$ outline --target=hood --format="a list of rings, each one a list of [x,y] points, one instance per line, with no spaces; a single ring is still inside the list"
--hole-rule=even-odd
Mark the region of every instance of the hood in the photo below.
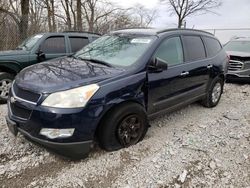
[[[47,93],[74,88],[75,87],[86,85],[99,82],[114,76],[121,74],[124,70],[90,62],[67,57],[65,58],[61,58],[33,65],[22,70],[16,77],[15,81],[18,86],[24,89],[30,90],[41,93]]]
[[[227,51],[227,54],[231,56],[244,57],[250,57],[250,53],[245,52],[233,51]]]
[[[0,51],[0,59],[2,55],[3,56],[7,56],[20,55],[24,55],[29,54],[29,51],[23,50],[9,50],[7,51]]]

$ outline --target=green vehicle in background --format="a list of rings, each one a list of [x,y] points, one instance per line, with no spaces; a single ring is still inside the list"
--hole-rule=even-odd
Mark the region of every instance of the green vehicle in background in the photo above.
[[[43,33],[35,35],[27,39],[20,45],[14,50],[4,51],[0,52],[0,102],[2,103],[6,102],[9,93],[9,89],[14,78],[17,73],[21,71],[25,67],[51,59],[56,58],[63,56],[69,56],[73,54],[91,42],[100,37],[100,35],[94,33],[82,32],[64,32],[62,33]]]

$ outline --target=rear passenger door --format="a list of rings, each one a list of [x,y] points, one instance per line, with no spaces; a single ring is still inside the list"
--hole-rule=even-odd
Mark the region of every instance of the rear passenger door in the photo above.
[[[209,73],[210,65],[208,60],[207,59],[204,43],[202,39],[199,35],[183,35],[182,38],[184,48],[185,60],[184,66],[184,70],[187,74],[182,76],[184,77],[186,88],[188,93],[186,97],[189,99],[196,97],[199,97],[205,94],[210,75]]]
[[[48,59],[56,58],[58,57],[67,55],[66,45],[65,41],[65,37],[63,36],[52,36],[45,39],[45,41],[40,45],[40,49],[45,55],[45,60],[50,60]]]
[[[71,49],[71,52],[72,54],[78,51],[88,44],[89,44],[89,40],[88,37],[73,36],[69,36],[70,45]]]

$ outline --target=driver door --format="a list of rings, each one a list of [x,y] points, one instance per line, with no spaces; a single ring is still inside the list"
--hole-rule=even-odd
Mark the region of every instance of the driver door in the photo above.
[[[184,58],[182,44],[180,36],[174,36],[176,37],[167,38],[160,44],[153,57],[153,59],[158,58],[164,61],[168,64],[168,69],[160,72],[154,71],[148,71],[148,88],[149,89],[148,94],[148,113],[153,114],[165,109],[170,108],[185,100],[185,93],[187,77],[185,73]]]

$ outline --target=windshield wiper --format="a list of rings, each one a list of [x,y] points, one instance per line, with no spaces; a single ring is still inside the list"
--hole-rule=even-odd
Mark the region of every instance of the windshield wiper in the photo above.
[[[90,58],[85,58],[77,57],[77,59],[84,60],[84,61],[88,61],[100,64],[110,67],[113,67],[113,65],[111,65],[111,64],[101,60]]]

